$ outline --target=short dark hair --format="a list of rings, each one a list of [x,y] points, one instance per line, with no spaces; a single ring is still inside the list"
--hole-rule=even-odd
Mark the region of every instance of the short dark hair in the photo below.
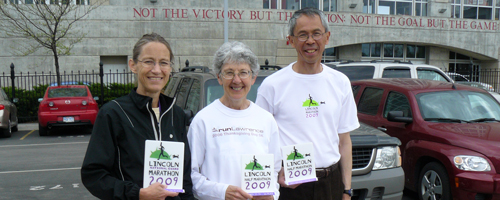
[[[325,31],[325,32],[329,32],[328,21],[324,13],[316,8],[307,7],[300,10],[295,11],[289,21],[289,35],[292,36],[295,34],[293,32],[296,26],[296,20],[302,15],[306,15],[312,17],[314,17],[314,15],[318,15],[320,17],[323,27],[324,25]]]

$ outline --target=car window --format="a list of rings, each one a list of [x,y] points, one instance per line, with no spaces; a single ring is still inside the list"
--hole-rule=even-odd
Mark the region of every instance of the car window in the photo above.
[[[390,92],[388,95],[385,106],[383,116],[385,118],[387,118],[388,113],[391,111],[403,111],[403,116],[406,117],[411,117],[412,115],[410,105],[408,100],[406,96],[400,93],[396,92]]]
[[[358,85],[353,85],[352,88],[353,93],[353,97],[356,97],[361,87]]]
[[[175,95],[173,89],[177,81],[178,77],[172,77],[169,81],[164,92],[164,94],[170,97],[173,97]]]
[[[363,92],[358,105],[358,112],[371,115],[376,115],[379,107],[383,92],[383,90],[384,89],[367,87]]]
[[[411,78],[411,73],[409,68],[393,68],[387,67],[389,68],[384,68],[383,75],[382,73],[382,78]]]
[[[438,71],[433,69],[417,68],[417,75],[418,79],[424,79],[431,80],[448,82],[448,81],[444,76],[443,74]]]
[[[49,89],[48,94],[48,98],[65,97],[84,97],[88,95],[87,90],[86,88],[55,88],[53,89]]]
[[[218,82],[217,79],[210,79],[205,82],[205,93],[206,103],[204,106],[208,105],[211,103],[215,100],[223,96],[224,92],[224,91],[222,87]]]
[[[181,81],[178,91],[176,95],[176,105],[184,109],[184,106],[187,94],[189,91],[191,84],[191,79],[189,78],[183,78]]]
[[[462,81],[469,82],[469,80],[464,77],[460,75],[458,75],[452,74],[454,75],[449,75],[453,80],[458,81]]]
[[[365,79],[373,79],[375,68],[374,66],[346,66],[342,67],[338,67],[335,69],[345,74],[350,80],[351,81],[353,81]]]
[[[417,102],[419,106],[422,117],[427,121],[433,121],[439,119],[455,119],[467,121],[484,118],[495,118],[496,120],[500,120],[500,105],[489,95],[485,93],[474,92],[470,91],[455,90],[453,91],[445,91],[421,93],[416,95]]]
[[[193,111],[193,114],[196,114],[199,110],[200,100],[201,88],[201,84],[199,80],[195,79],[194,79],[190,90],[188,95],[185,109]]]

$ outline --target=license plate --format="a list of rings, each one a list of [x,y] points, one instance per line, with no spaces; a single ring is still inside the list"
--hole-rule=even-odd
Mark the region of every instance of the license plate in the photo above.
[[[74,122],[74,117],[63,117],[63,122],[70,123],[70,122]]]

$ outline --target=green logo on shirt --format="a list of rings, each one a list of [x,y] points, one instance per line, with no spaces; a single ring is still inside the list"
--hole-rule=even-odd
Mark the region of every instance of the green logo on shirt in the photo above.
[[[303,103],[302,107],[312,107],[310,106],[314,107],[319,106],[318,102],[314,100],[313,99],[309,93],[309,98],[305,101]]]

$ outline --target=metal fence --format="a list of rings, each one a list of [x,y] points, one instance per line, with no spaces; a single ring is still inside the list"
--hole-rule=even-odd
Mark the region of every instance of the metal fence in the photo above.
[[[16,98],[20,101],[16,103],[18,110],[18,116],[19,122],[32,122],[37,121],[37,112],[39,104],[38,99],[43,97],[47,87],[57,85],[57,75],[51,72],[45,73],[30,72],[24,73],[15,73],[14,65],[11,65],[11,74],[4,73],[0,74],[0,85],[11,98]],[[112,71],[104,72],[102,63],[99,71],[92,70],[60,72],[61,85],[70,84],[84,84],[88,86],[93,96],[99,96],[98,103],[99,107],[110,100],[120,96],[128,94],[135,84],[135,75],[131,72],[127,70],[119,71]]]
[[[482,70],[461,71],[455,71],[457,72],[450,71],[445,73],[456,73],[461,75],[467,79],[471,82],[485,83],[490,85],[492,86],[494,91],[498,93],[499,91],[500,93],[500,69],[480,69]]]

